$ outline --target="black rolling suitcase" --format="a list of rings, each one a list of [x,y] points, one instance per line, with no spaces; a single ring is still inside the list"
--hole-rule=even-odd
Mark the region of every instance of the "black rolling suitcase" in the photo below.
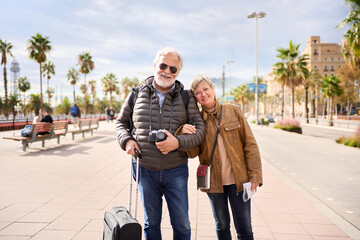
[[[131,172],[129,206],[129,210],[122,206],[115,207],[105,212],[104,218],[104,222],[103,240],[141,240],[142,232],[142,228],[136,219],[137,213],[138,186],[139,164],[139,155],[137,151],[136,164],[136,182],[135,205],[135,210],[134,217],[131,216],[132,192],[132,185],[133,179],[132,174],[133,170],[131,166]]]

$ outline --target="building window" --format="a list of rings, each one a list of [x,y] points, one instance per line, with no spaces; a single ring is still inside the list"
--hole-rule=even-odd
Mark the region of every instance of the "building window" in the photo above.
[[[317,62],[317,58],[315,56],[314,61],[315,62]]]
[[[339,57],[338,56],[338,61],[341,62],[341,58]]]
[[[326,58],[325,56],[324,61],[327,62],[327,57]]]
[[[333,72],[332,74],[331,72],[331,76],[334,76]]]
[[[326,72],[325,74],[324,74],[326,78],[327,76]]]
[[[317,55],[318,54],[316,49],[314,49],[314,53],[312,54]]]
[[[324,68],[325,73],[326,72],[328,71],[327,66],[324,67]]]
[[[335,71],[334,66],[331,66],[331,71]]]
[[[338,68],[339,69],[342,67],[339,65]]]
[[[331,62],[334,62],[334,58],[332,56],[331,58]]]
[[[314,65],[314,68],[317,69],[317,67],[318,66]]]

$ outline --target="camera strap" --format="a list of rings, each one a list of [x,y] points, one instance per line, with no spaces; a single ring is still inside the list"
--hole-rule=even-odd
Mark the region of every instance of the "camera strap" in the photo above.
[[[174,98],[172,98],[171,105],[170,110],[171,108],[170,117],[170,126],[168,131],[171,132],[172,121],[173,115],[174,102]],[[149,133],[149,135],[152,130],[152,96],[150,99],[150,120]],[[161,108],[160,105],[158,106]],[[156,94],[155,96],[157,97]],[[160,110],[161,113],[161,109]]]

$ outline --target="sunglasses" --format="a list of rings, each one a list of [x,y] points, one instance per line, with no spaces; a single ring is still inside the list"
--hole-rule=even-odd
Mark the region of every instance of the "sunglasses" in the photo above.
[[[169,67],[171,73],[174,74],[179,70],[174,66],[170,66],[164,63],[161,63],[159,66],[159,67],[161,70],[165,70]]]

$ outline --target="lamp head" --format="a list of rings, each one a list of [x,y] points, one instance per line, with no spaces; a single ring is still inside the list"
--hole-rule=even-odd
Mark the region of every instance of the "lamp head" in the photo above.
[[[256,12],[251,12],[253,13],[248,14],[247,18],[248,16],[248,18],[252,18],[256,17]]]
[[[264,18],[266,15],[266,13],[260,11],[256,16],[258,18]]]

